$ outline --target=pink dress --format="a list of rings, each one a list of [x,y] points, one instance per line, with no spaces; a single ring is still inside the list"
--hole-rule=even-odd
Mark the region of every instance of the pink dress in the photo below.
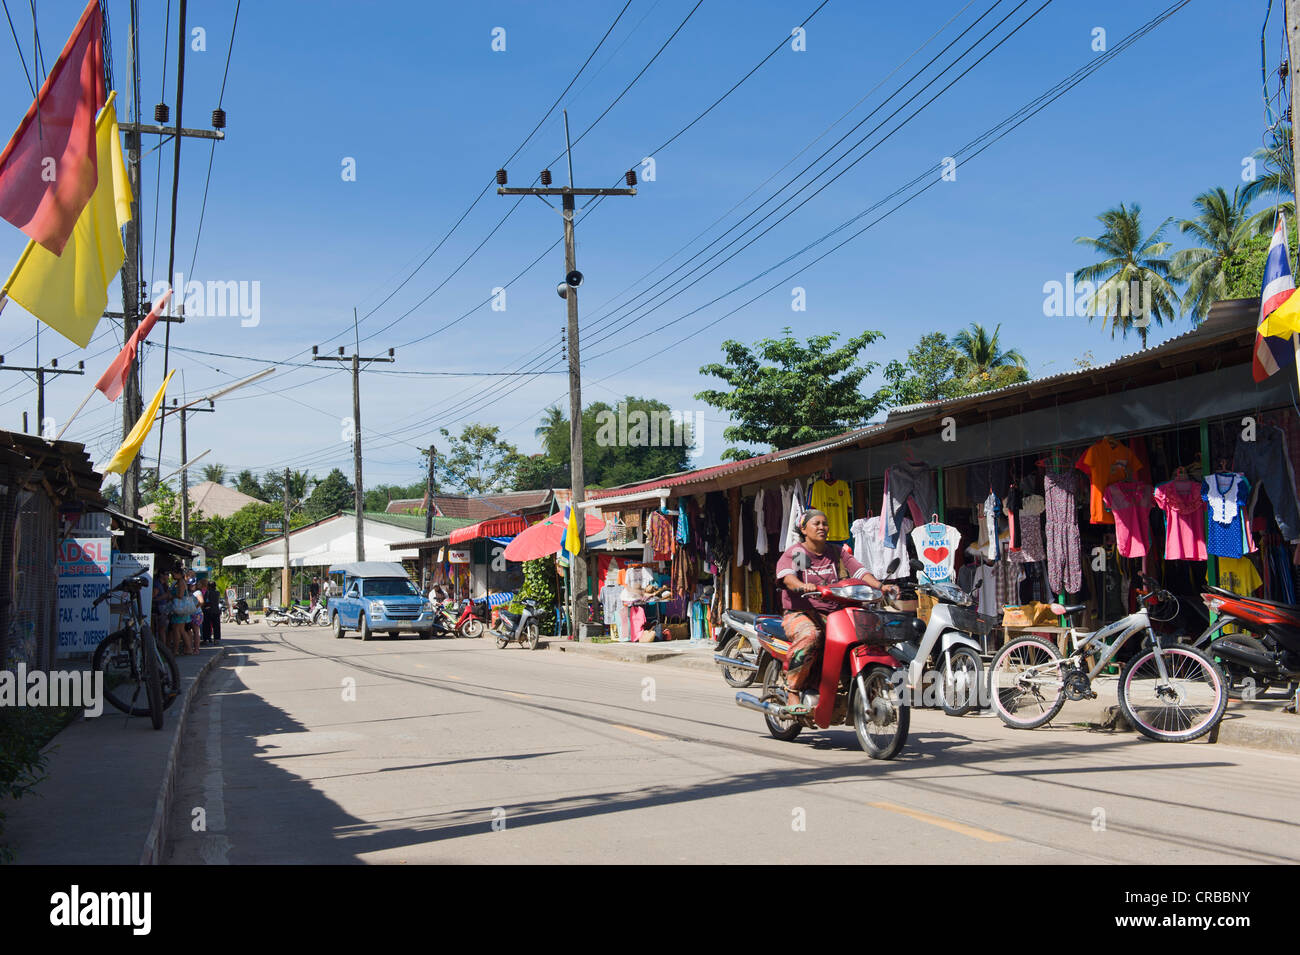
[[[1136,481],[1121,481],[1107,486],[1102,493],[1102,499],[1114,516],[1117,548],[1120,556],[1127,558],[1143,557],[1147,554],[1149,546],[1149,512],[1154,503],[1152,485]]]
[[[1207,559],[1205,516],[1206,505],[1201,496],[1201,487],[1198,482],[1188,479],[1178,479],[1157,487],[1153,495],[1154,504],[1163,510],[1167,519],[1165,560],[1196,560],[1203,561]]]

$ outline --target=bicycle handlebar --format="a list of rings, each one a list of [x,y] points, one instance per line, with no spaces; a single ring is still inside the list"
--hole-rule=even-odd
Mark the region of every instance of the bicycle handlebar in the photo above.
[[[135,596],[146,582],[147,571],[142,571],[137,574],[124,580],[117,585],[106,590],[95,599],[92,606],[96,606],[108,598],[110,594],[129,591]]]

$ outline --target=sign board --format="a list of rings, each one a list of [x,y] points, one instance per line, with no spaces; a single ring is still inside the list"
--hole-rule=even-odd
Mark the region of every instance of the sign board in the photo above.
[[[459,564],[469,564],[471,561],[471,550],[465,550],[449,549],[448,554],[448,559],[450,563]]]
[[[71,536],[87,538],[92,537],[111,537],[111,516],[105,512],[99,511],[88,511],[86,512],[65,512],[62,516],[71,526]]]
[[[57,656],[64,657],[73,654],[91,653],[108,632],[109,610],[106,602],[95,607],[93,601],[110,587],[111,537],[94,538],[70,538],[60,542],[57,564],[56,603],[58,629]]]
[[[207,569],[205,551],[201,548],[196,548],[196,552],[191,562],[191,567],[195,572],[206,573]]]
[[[112,556],[111,575],[111,586],[116,586],[124,580],[144,571],[149,586],[140,593],[141,608],[146,625],[151,625],[152,607],[152,587],[154,580],[154,569],[155,555],[151,553],[132,553],[114,552]],[[118,629],[126,623],[128,612],[124,601],[111,600],[103,606],[110,606],[110,632]]]
[[[263,521],[261,527],[261,532],[264,534],[275,532],[279,533],[283,531],[283,521]]]

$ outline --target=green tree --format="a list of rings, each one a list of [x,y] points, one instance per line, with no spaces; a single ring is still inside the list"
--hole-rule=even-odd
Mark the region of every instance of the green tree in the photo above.
[[[1195,218],[1181,221],[1180,228],[1184,234],[1190,234],[1201,244],[1197,247],[1181,250],[1172,257],[1171,265],[1173,276],[1187,285],[1181,303],[1182,310],[1198,322],[1206,318],[1211,304],[1227,296],[1228,282],[1225,266],[1250,236],[1250,224],[1247,217],[1247,203],[1240,189],[1235,189],[1230,199],[1222,186],[1201,194],[1193,202],[1199,213]]]
[[[235,477],[234,488],[244,494],[264,501],[267,499],[261,484],[251,470],[244,469]]]
[[[217,463],[204,466],[202,470],[203,480],[212,482],[218,484],[224,484],[227,474],[227,469],[222,465]]]
[[[459,436],[452,436],[446,428],[439,430],[447,444],[447,450],[436,457],[435,467],[451,486],[470,494],[485,494],[496,493],[510,489],[519,460],[519,453],[516,447],[500,438],[500,427],[481,424],[467,424]]]
[[[355,507],[355,496],[354,485],[348,481],[340,469],[334,468],[325,478],[317,483],[304,505],[305,512],[311,520],[318,520],[345,509],[350,510]]]
[[[1162,239],[1163,232],[1172,220],[1168,218],[1144,239],[1140,208],[1136,203],[1129,207],[1122,204],[1097,216],[1104,227],[1098,238],[1079,236],[1074,241],[1093,249],[1102,260],[1077,270],[1077,278],[1095,285],[1094,291],[1086,298],[1085,309],[1090,321],[1097,317],[1110,324],[1112,337],[1118,329],[1125,337],[1136,327],[1145,350],[1150,320],[1161,326],[1166,319],[1173,321],[1177,312],[1177,295],[1171,283],[1171,262],[1166,256],[1172,244]]]
[[[886,383],[876,393],[875,399],[882,410],[926,402],[940,401],[961,395],[964,391],[962,383],[956,374],[961,355],[943,332],[933,332],[922,336],[916,345],[908,351],[906,361],[891,360],[882,372]]]
[[[983,326],[977,323],[971,323],[968,329],[963,329],[954,336],[952,344],[959,354],[959,374],[970,384],[975,385],[996,382],[1004,384],[1014,380],[1023,380],[1018,375],[1028,376],[1026,360],[1021,352],[1015,349],[1003,351],[999,344],[1000,324],[996,327],[991,337]]]
[[[1225,298],[1258,298],[1262,292],[1263,276],[1272,234],[1256,235],[1246,240],[1224,264]],[[1297,224],[1289,220],[1288,229],[1289,251],[1297,248]],[[1292,272],[1297,271],[1295,255],[1289,253]]]
[[[400,499],[423,498],[426,492],[426,482],[422,480],[405,486],[395,485],[381,485],[366,489],[363,496],[363,507],[368,512],[380,512],[385,511],[390,501]],[[435,493],[437,493],[437,482],[435,477]],[[346,508],[351,509],[353,504],[349,503]]]
[[[866,421],[878,407],[878,399],[865,397],[860,390],[861,381],[878,366],[876,361],[858,365],[859,352],[882,336],[881,332],[868,330],[847,340],[844,345],[833,349],[838,334],[812,336],[805,344],[797,340],[788,326],[781,338],[762,339],[752,347],[730,339],[721,346],[727,362],[702,366],[700,373],[721,379],[730,389],[700,391],[695,398],[728,413],[736,423],[723,430],[724,440],[769,446],[773,450],[785,449],[836,433]],[[751,456],[751,452],[732,446],[723,451],[722,459],[737,460]]]

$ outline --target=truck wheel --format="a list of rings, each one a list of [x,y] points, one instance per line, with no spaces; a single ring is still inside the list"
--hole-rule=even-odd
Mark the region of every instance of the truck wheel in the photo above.
[[[341,619],[338,613],[333,613],[331,623],[333,630],[333,634],[336,639],[341,639],[345,633],[341,623]]]
[[[359,618],[359,639],[362,641],[367,641],[371,639],[371,634],[366,616],[363,612]]]

